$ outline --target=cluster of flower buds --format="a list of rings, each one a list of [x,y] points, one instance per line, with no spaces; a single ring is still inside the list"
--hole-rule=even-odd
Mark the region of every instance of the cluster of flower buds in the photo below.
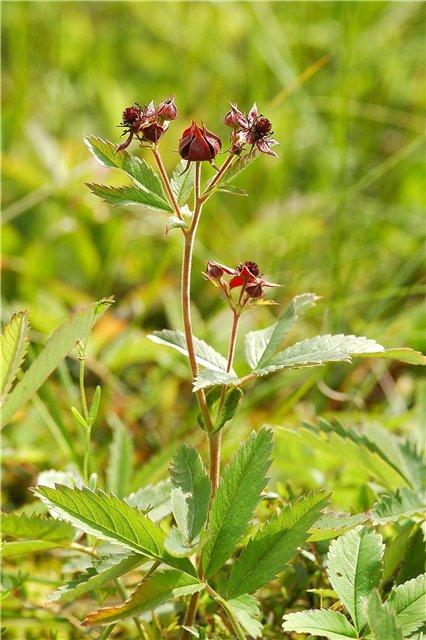
[[[134,136],[141,142],[152,144],[157,144],[168,128],[169,121],[174,120],[177,115],[177,109],[174,100],[174,95],[157,105],[156,107],[153,100],[148,106],[142,107],[136,104],[123,110],[121,127],[124,127],[123,135],[129,134],[125,142],[118,146],[117,152],[121,151],[129,146]]]
[[[257,107],[255,103],[246,116],[238,109],[236,104],[230,103],[230,109],[225,116],[224,120],[224,124],[232,128],[231,139],[231,152],[238,155],[242,152],[246,144],[251,146],[250,152],[256,147],[260,152],[277,157],[277,154],[270,148],[279,143],[270,137],[273,134],[271,122],[266,118],[258,114]]]
[[[262,298],[265,287],[276,287],[281,285],[269,282],[263,278],[256,263],[251,261],[247,261],[238,265],[235,269],[216,262],[208,261],[206,269],[203,275],[208,279],[216,286],[222,289],[231,307],[235,309],[236,303],[241,310],[250,302]],[[232,297],[232,289],[240,288],[237,304]],[[225,276],[231,276],[225,280]]]

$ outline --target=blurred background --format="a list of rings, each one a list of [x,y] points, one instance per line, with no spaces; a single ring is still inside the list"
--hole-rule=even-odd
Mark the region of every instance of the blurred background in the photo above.
[[[87,368],[88,396],[99,383],[103,390],[99,420],[93,432],[93,456],[101,469],[107,458],[112,422],[121,421],[133,436],[135,469],[130,490],[164,477],[177,442],[183,438],[204,447],[203,434],[196,431],[196,409],[185,358],[145,339],[151,329],[182,328],[179,301],[181,234],[177,229],[166,235],[164,215],[135,207],[113,209],[90,193],[83,181],[122,184],[121,174],[98,167],[83,144],[83,136],[90,133],[118,143],[122,110],[136,101],[143,104],[175,95],[180,114],[161,144],[166,165],[171,171],[179,159],[176,150],[181,133],[194,116],[226,141],[228,132],[221,122],[231,100],[245,111],[256,101],[260,112],[272,120],[279,160],[262,155],[235,184],[249,192],[248,199],[220,193],[205,208],[195,251],[193,289],[195,334],[226,353],[231,319],[214,287],[200,276],[207,258],[233,265],[244,259],[256,261],[267,279],[284,284],[273,292],[280,306],[260,308],[244,315],[235,367],[240,374],[247,372],[242,347],[245,331],[270,325],[292,296],[310,290],[323,298],[290,335],[292,341],[322,333],[353,333],[377,339],[386,347],[403,346],[424,350],[424,21],[425,5],[417,2],[12,2],[2,3],[3,179],[3,226],[2,321],[24,307],[30,311],[34,354],[47,336],[70,312],[104,296],[114,295],[117,303],[98,323],[90,341]],[[414,366],[358,360],[355,364],[283,373],[260,381],[246,392],[242,412],[225,432],[225,459],[250,430],[268,422],[277,425],[274,482],[294,492],[324,486],[335,489],[335,507],[357,511],[369,506],[359,470],[331,455],[328,460],[300,444],[288,429],[336,414],[345,425],[376,422],[391,430],[421,438],[420,373]],[[80,454],[83,436],[68,407],[78,403],[76,360],[69,359],[44,387],[35,403],[30,402],[4,431],[4,508],[19,509],[29,498],[28,490],[40,469],[64,468],[71,458],[65,431]],[[149,160],[149,155],[133,145],[131,149]]]

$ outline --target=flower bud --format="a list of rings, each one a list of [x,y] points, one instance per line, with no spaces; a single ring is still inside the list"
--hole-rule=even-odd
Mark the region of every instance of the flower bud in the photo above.
[[[144,141],[156,144],[160,139],[163,135],[167,128],[161,125],[154,122],[144,127],[143,126],[140,132],[140,135]]]
[[[224,118],[224,124],[234,129],[239,129],[243,128],[247,126],[247,121],[242,112],[238,109],[236,105],[232,103],[230,103],[231,108],[226,114]]]
[[[201,130],[193,120],[191,126],[183,132],[181,140],[179,142],[179,153],[183,159],[190,161],[212,161],[221,149],[221,141],[219,137],[206,129],[203,122]]]
[[[205,273],[206,277],[214,279],[220,279],[223,275],[224,271],[223,270],[218,264],[208,261]]]
[[[174,96],[171,97],[159,104],[156,110],[156,115],[165,120],[174,120],[177,116],[177,108],[174,101]]]
[[[263,293],[263,286],[261,282],[256,282],[258,283],[250,283],[246,285],[245,291],[250,298],[252,298],[257,299],[262,297]]]

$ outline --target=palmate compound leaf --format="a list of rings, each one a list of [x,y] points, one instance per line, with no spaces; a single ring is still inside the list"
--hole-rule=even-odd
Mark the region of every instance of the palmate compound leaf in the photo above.
[[[227,360],[220,354],[215,351],[212,347],[202,340],[193,337],[196,360],[198,364],[211,370],[225,373],[227,368]],[[153,342],[170,347],[178,351],[187,357],[188,355],[185,336],[181,331],[165,330],[155,331],[151,334],[147,336]]]
[[[19,371],[25,357],[29,343],[29,328],[30,330],[28,311],[22,311],[13,315],[9,324],[5,324],[3,333],[0,337],[0,347],[1,355],[0,360],[1,364],[0,377],[0,405],[3,404],[10,390],[16,376]]]
[[[309,633],[316,637],[325,637],[331,640],[338,640],[357,639],[359,637],[355,629],[342,613],[331,610],[308,610],[284,615],[283,619],[284,621],[282,626],[284,631],[294,631],[298,633]]]
[[[414,364],[426,364],[426,357],[419,352],[409,349],[386,349],[375,341],[364,337],[343,334],[333,335],[328,334],[304,340],[288,347],[271,358],[262,366],[256,368],[255,373],[260,376],[283,369],[319,366],[334,362],[351,362],[353,357],[359,356],[371,358],[386,358],[395,359]]]
[[[192,161],[189,165],[188,169],[185,171],[188,162],[182,159],[175,168],[171,177],[171,185],[173,193],[180,207],[186,204],[190,197],[193,189],[195,172],[195,165]]]
[[[95,612],[88,614],[83,624],[85,626],[109,624],[126,618],[130,616],[135,616],[147,611],[151,610],[170,599],[181,596],[192,594],[203,589],[205,585],[196,578],[179,571],[171,570],[166,570],[162,571],[157,571],[142,581],[136,589],[122,605],[102,608]]]
[[[57,328],[47,341],[45,346],[16,385],[2,408],[1,415],[2,426],[8,422],[23,404],[34,395],[47,378],[75,346],[77,339],[84,337],[88,334],[95,320],[113,303],[113,299],[104,299],[80,311]]]
[[[312,293],[305,293],[294,297],[291,301],[289,306],[279,320],[271,326],[258,331],[249,332],[245,337],[245,353],[246,359],[251,369],[262,368],[275,353],[280,348],[285,337],[296,322],[298,318],[302,315],[310,308],[314,306],[319,297]]]
[[[381,536],[367,527],[359,527],[349,531],[331,543],[328,555],[328,567],[327,572],[331,585],[348,611],[358,633],[365,627],[366,619],[361,597],[368,597],[373,589],[379,586],[382,574],[382,561],[384,549]]]
[[[123,170],[135,183],[139,187],[158,196],[163,200],[167,201],[160,178],[145,161],[125,150],[116,153],[118,146],[110,141],[105,141],[96,136],[85,136],[84,141],[90,152],[100,165],[109,168],[117,168]]]
[[[303,544],[309,537],[309,529],[319,518],[322,510],[326,507],[330,494],[320,491],[303,497],[282,509],[280,513],[276,514],[258,530],[254,537],[250,539],[233,566],[227,588],[227,598],[233,598],[246,593],[252,593],[275,578],[277,574],[285,569],[288,561],[295,555],[299,546]]]
[[[401,487],[390,495],[385,495],[381,496],[379,501],[374,505],[372,517],[374,524],[384,524],[388,522],[396,521],[402,518],[408,518],[416,514],[422,514],[426,509],[426,505],[425,496],[405,487]]]
[[[101,198],[106,202],[116,206],[140,205],[157,211],[172,212],[173,209],[166,199],[153,192],[148,191],[136,186],[128,186],[116,187],[87,182],[86,185],[94,194]]]
[[[212,490],[210,480],[197,450],[193,447],[183,443],[179,447],[172,461],[170,469],[171,485],[171,499],[174,517],[178,527],[189,546],[199,534],[204,526],[206,521]]]
[[[426,573],[425,573],[396,587],[391,593],[387,601],[396,614],[396,621],[401,627],[405,637],[414,632],[426,622]]]
[[[62,602],[73,601],[80,596],[97,589],[106,582],[117,578],[147,562],[147,557],[143,555],[129,552],[125,552],[110,555],[103,557],[102,560],[95,562],[94,566],[90,567],[76,579],[72,580],[49,595],[48,598],[51,601],[60,601]]]
[[[369,637],[375,640],[403,640],[403,634],[401,626],[397,622],[395,613],[391,606],[387,603],[383,604],[377,589],[374,589],[370,595],[361,599],[361,602],[366,620],[367,620],[370,631]]]
[[[272,434],[270,430],[263,428],[257,433],[253,432],[246,443],[242,444],[225,469],[218,488],[212,502],[208,530],[210,535],[203,549],[202,560],[204,575],[208,578],[214,574],[226,561],[244,533],[256,507],[260,499],[261,493],[267,482],[266,474],[271,463],[269,456],[272,450]]]
[[[55,489],[47,487],[38,487],[32,491],[48,506],[52,514],[57,515],[96,537],[122,546],[134,552],[144,554],[149,557],[179,569],[191,575],[196,575],[194,567],[187,558],[174,558],[165,550],[164,543],[166,536],[165,532],[149,518],[136,508],[132,507],[125,501],[99,490],[95,492],[86,487],[72,489],[63,485],[56,485]]]
[[[0,513],[0,529],[2,536],[9,536],[21,539],[39,540],[63,542],[71,541],[75,535],[75,528],[67,522],[53,518],[48,518],[39,514],[23,515]]]

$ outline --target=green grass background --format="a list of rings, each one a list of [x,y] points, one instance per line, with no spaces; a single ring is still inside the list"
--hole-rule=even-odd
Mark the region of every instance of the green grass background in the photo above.
[[[182,243],[178,229],[166,236],[164,216],[136,208],[113,208],[94,197],[82,183],[86,180],[120,184],[121,176],[98,168],[82,143],[83,134],[93,134],[117,142],[122,109],[136,101],[143,104],[175,94],[179,112],[161,146],[169,170],[178,162],[177,141],[192,116],[226,140],[227,130],[221,122],[231,100],[247,111],[256,100],[260,112],[272,120],[279,159],[261,156],[236,183],[250,193],[247,199],[220,193],[205,206],[195,251],[193,287],[195,333],[226,353],[231,315],[201,273],[208,258],[232,265],[242,260],[256,260],[266,278],[284,285],[273,293],[282,307],[295,294],[313,290],[323,299],[292,332],[292,341],[322,333],[355,333],[377,339],[387,347],[406,346],[424,350],[424,2],[24,2],[2,2],[3,277],[2,282],[2,321],[24,307],[30,311],[34,354],[50,332],[75,309],[111,293],[118,301],[97,326],[90,342],[87,375],[88,397],[98,383],[103,389],[100,416],[93,433],[92,461],[103,487],[112,425],[119,417],[136,441],[131,490],[164,477],[178,441],[184,439],[205,448],[204,435],[196,429],[196,409],[185,358],[146,340],[148,330],[181,327],[179,289]],[[355,364],[297,371],[265,378],[246,392],[241,413],[225,431],[225,460],[250,430],[268,422],[277,425],[272,487],[288,497],[319,486],[334,490],[333,507],[357,512],[372,506],[366,475],[347,460],[316,453],[280,427],[297,428],[302,421],[337,415],[346,426],[376,422],[393,431],[422,440],[421,372],[411,366],[359,361]],[[29,490],[41,469],[65,468],[70,459],[69,445],[60,433],[67,433],[77,456],[82,456],[83,436],[68,407],[79,404],[76,360],[69,359],[41,390],[40,399],[30,403],[3,432],[3,508],[33,511]],[[235,369],[246,372],[241,343],[245,331],[271,324],[281,307],[264,307],[243,316]],[[18,606],[10,638],[47,638],[48,618],[36,614],[26,623]],[[30,595],[44,608],[44,594],[52,588],[44,576]],[[64,621],[54,621],[63,638],[81,637]],[[296,578],[303,588],[309,578],[300,564]],[[20,570],[35,571],[29,558],[19,563]],[[59,566],[45,565],[41,573],[59,574]],[[269,607],[280,612],[282,596]]]
[[[137,208],[112,208],[93,196],[82,183],[86,180],[120,183],[121,176],[97,167],[81,141],[87,133],[119,141],[121,110],[136,101],[143,104],[175,94],[179,112],[162,144],[165,162],[171,170],[177,162],[178,139],[192,116],[226,140],[227,130],[221,122],[231,100],[247,111],[255,100],[261,112],[272,120],[279,159],[261,156],[236,184],[249,192],[248,199],[221,194],[206,205],[195,251],[193,288],[195,333],[226,353],[230,317],[215,289],[200,276],[207,258],[233,265],[242,260],[256,260],[266,278],[285,285],[273,294],[282,306],[295,294],[312,290],[323,297],[315,310],[293,330],[292,340],[327,332],[366,334],[387,346],[423,348],[424,254],[424,4],[413,2],[12,2],[2,3],[3,177],[3,321],[22,307],[30,310],[34,343],[40,343],[73,309],[112,293],[118,302],[96,329],[91,342],[87,379],[89,396],[96,383],[103,384],[102,416],[94,433],[94,453],[103,462],[110,438],[109,415],[118,414],[134,435],[137,447],[135,484],[164,475],[177,439],[203,440],[195,432],[196,412],[184,358],[149,342],[144,335],[151,329],[181,328],[179,301],[181,238],[178,229],[165,236],[165,217]],[[376,421],[403,432],[414,431],[420,414],[416,404],[419,372],[408,366],[358,362],[353,368],[346,365],[281,374],[261,381],[246,394],[243,411],[225,436],[225,458],[248,431],[266,422],[290,426],[338,411],[344,421]],[[82,436],[67,408],[78,403],[75,362],[70,361],[51,380],[43,396],[48,413],[30,403],[4,435],[12,453],[5,458],[7,506],[20,506],[28,496],[27,489],[40,468],[65,466],[68,454],[55,426],[60,418],[79,446]],[[337,487],[336,504],[345,508],[364,507],[359,491],[341,492],[335,475],[324,476],[327,464],[277,432],[276,480],[309,489],[329,482]],[[280,309],[275,307],[255,310],[244,316],[239,345],[245,331],[270,324]],[[236,369],[245,372],[242,347],[236,355]],[[324,385],[345,395],[334,400]],[[308,452],[311,467],[303,464]]]

